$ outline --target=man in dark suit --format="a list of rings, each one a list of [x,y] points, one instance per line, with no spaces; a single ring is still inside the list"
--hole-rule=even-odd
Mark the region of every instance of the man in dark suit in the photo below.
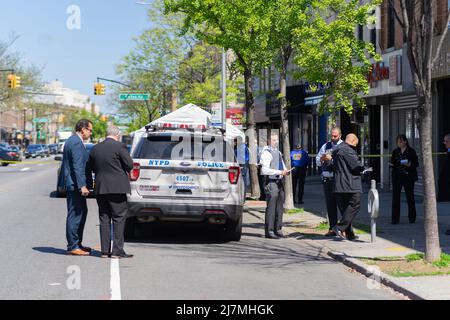
[[[334,165],[334,172],[335,182],[334,191],[337,203],[342,213],[342,218],[333,229],[335,233],[339,238],[353,240],[356,238],[352,230],[352,223],[354,219],[359,212],[361,204],[361,197],[362,189],[361,174],[364,170],[359,161],[357,153],[355,149],[360,140],[353,134],[348,134],[345,141],[335,148],[332,154],[332,158]]]
[[[89,189],[92,185],[92,176],[87,174],[86,165],[88,158],[88,153],[84,145],[84,141],[88,140],[91,136],[93,127],[91,121],[83,119],[76,124],[75,133],[65,142],[63,156],[60,173],[58,180],[58,186],[67,191],[67,206],[66,235],[68,244],[67,249],[69,254],[79,256],[89,255],[91,249],[82,245],[83,235],[84,228],[88,211],[87,207],[86,198],[89,194]]]
[[[102,257],[123,258],[131,258],[133,255],[126,254],[124,250],[124,232],[127,210],[127,194],[131,193],[131,189],[128,174],[133,168],[133,161],[128,152],[126,145],[120,142],[120,130],[115,126],[109,126],[107,129],[107,139],[94,147],[91,152],[89,158],[89,167],[95,174],[95,188],[94,190],[99,208],[100,229],[101,247]],[[113,225],[113,246],[111,251],[111,220]]]

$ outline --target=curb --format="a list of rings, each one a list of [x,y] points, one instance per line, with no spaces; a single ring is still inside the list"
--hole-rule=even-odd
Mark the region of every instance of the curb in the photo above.
[[[313,240],[305,239],[305,241],[311,246],[316,248],[320,250],[320,255],[326,255],[352,269],[369,278],[373,277],[373,280],[390,288],[401,294],[405,295],[412,300],[425,300],[427,299],[413,292],[401,285],[397,283],[396,279],[382,272],[381,271],[374,276],[374,272],[369,270],[370,266],[362,262],[357,259],[349,257],[346,254],[332,251],[331,249],[326,246],[322,245],[317,245]],[[261,217],[253,213],[247,212],[249,214],[253,216],[262,221],[265,221]],[[293,230],[292,228],[284,227],[289,230]]]
[[[392,277],[380,271],[375,274],[374,272],[369,270],[369,266],[362,262],[357,259],[348,257],[344,253],[334,252],[325,246],[326,254],[335,260],[342,263],[348,267],[360,273],[365,276],[374,280],[406,296],[412,300],[425,300],[427,299],[413,292],[401,285]]]

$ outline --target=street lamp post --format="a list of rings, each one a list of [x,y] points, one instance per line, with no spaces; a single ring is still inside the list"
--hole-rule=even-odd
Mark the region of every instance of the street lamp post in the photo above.
[[[222,50],[222,105],[221,109],[222,127],[225,131],[226,127],[226,89],[227,91],[226,82],[227,75],[226,64],[226,51],[224,47]]]

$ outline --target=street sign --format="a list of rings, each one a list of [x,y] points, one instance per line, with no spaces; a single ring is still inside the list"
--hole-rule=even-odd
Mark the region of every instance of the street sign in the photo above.
[[[222,108],[221,104],[212,104],[211,109],[211,121],[213,126],[222,126]]]
[[[119,97],[121,101],[142,101],[149,100],[150,96],[148,93],[142,94],[124,93],[122,94],[120,94]]]
[[[34,118],[33,121],[33,123],[49,123],[50,121],[50,119],[48,118]]]

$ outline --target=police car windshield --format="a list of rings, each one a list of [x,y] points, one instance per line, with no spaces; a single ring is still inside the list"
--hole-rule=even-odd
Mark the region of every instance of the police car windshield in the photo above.
[[[173,138],[169,135],[151,135],[145,138],[142,138],[137,147],[133,153],[132,157],[136,159],[180,160],[196,160],[209,161],[234,162],[234,154],[233,150],[229,144],[223,141],[222,137],[218,137],[217,142],[215,137],[205,137],[203,140],[199,139],[195,139],[191,136],[179,137]]]

